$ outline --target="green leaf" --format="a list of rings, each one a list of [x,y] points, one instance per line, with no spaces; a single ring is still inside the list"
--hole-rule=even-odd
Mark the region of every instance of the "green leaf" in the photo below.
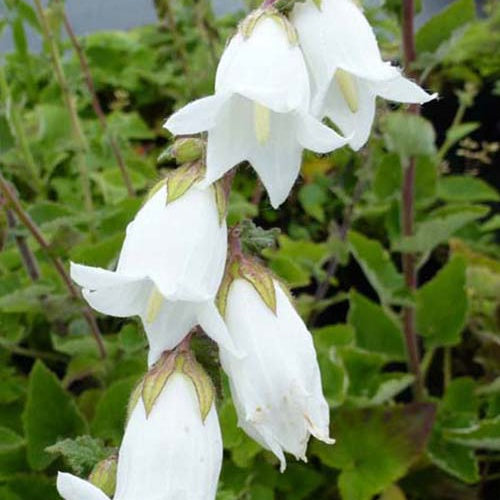
[[[123,434],[126,418],[126,412],[129,399],[138,381],[138,377],[131,377],[114,382],[103,394],[96,406],[94,419],[91,424],[92,434],[106,440],[110,440],[114,445],[118,445]]]
[[[111,450],[103,445],[102,441],[86,435],[87,436],[80,436],[75,439],[67,439],[60,441],[46,449],[47,452],[56,455],[61,455],[65,457],[74,473],[80,476],[87,476],[91,471],[95,464],[106,458],[110,455]]]
[[[438,196],[445,201],[464,202],[499,201],[500,197],[499,193],[491,186],[481,179],[469,176],[464,176],[454,175],[441,178],[438,184]]]
[[[385,116],[385,119],[383,124],[385,141],[388,149],[398,154],[403,160],[403,165],[408,158],[416,156],[431,156],[436,153],[435,142],[435,133],[432,124],[427,120],[421,116],[402,112],[392,112]]]
[[[467,483],[476,483],[479,479],[479,466],[473,450],[461,445],[452,442],[446,437],[451,430],[472,426],[477,420],[477,415],[479,407],[479,402],[475,393],[475,382],[469,378],[458,378],[451,382],[439,407],[437,419],[433,429],[427,452],[430,459],[437,467]]]
[[[12,500],[19,498],[21,500],[61,500],[56,490],[55,483],[52,479],[42,475],[26,474],[20,474],[9,478],[6,482],[6,486],[8,487],[9,491],[16,495]]]
[[[371,500],[373,496],[380,493],[396,481],[405,475],[409,468],[422,454],[434,419],[434,405],[422,403],[395,407],[389,409],[377,408],[366,410],[340,410],[333,419],[332,426],[337,442],[333,447],[314,441],[310,451],[319,457],[325,465],[340,469],[339,486],[342,500]]]
[[[307,184],[300,189],[298,196],[300,202],[306,213],[321,222],[324,222],[325,218],[325,214],[323,206],[327,201],[327,194],[324,188],[317,184]]]
[[[4,427],[0,427],[0,478],[4,478],[27,469],[26,459],[25,440],[11,429]]]
[[[475,4],[474,0],[457,0],[433,17],[419,29],[416,35],[416,47],[418,53],[435,51],[441,43],[449,39],[455,30],[466,23],[474,20],[476,16],[475,11]]]
[[[475,122],[471,122],[467,123],[462,123],[458,125],[453,126],[447,131],[446,136],[446,140],[449,146],[452,146],[479,128],[482,124]]]
[[[429,252],[435,248],[439,244],[446,242],[460,229],[471,222],[485,216],[489,210],[487,207],[477,206],[468,206],[466,207],[455,207],[447,212],[441,212],[439,215],[419,223],[414,236],[401,239],[394,244],[394,248],[403,252]]]
[[[500,451],[500,417],[492,419],[485,419],[469,428],[458,429],[446,432],[445,435],[447,439],[453,442],[467,447],[487,450]]]
[[[55,458],[46,453],[45,449],[63,437],[72,437],[87,432],[87,424],[70,395],[62,388],[58,379],[41,361],[37,361],[30,374],[27,400],[23,417],[23,421],[27,443],[27,455],[29,463],[34,470],[44,470]]]
[[[459,256],[455,256],[439,272],[436,276],[417,291],[416,301],[417,327],[418,331],[425,339],[426,345],[430,348],[448,345],[457,345],[460,341],[460,335],[466,321],[468,306],[466,287],[466,264],[465,259]]]
[[[381,354],[392,360],[405,360],[405,350],[402,331],[396,319],[388,315],[386,311],[381,307],[353,290],[350,295],[350,307],[348,317],[348,321],[356,330],[356,345],[371,352]]]
[[[397,270],[391,259],[390,255],[377,240],[371,240],[359,233],[352,231],[348,234],[348,239],[350,246],[350,250],[363,270],[365,275],[378,294],[381,301],[385,303],[389,303],[395,295],[404,288],[404,278]]]

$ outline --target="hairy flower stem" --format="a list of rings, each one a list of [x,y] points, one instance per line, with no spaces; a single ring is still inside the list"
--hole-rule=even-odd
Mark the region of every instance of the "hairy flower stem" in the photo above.
[[[128,171],[122,154],[116,139],[110,131],[107,125],[106,117],[96,92],[94,82],[86,56],[79,41],[78,40],[62,3],[60,0],[61,8],[64,25],[79,61],[82,72],[84,76],[86,85],[91,98],[92,106],[102,129],[108,140],[122,177],[125,186],[130,197],[135,197],[136,195],[129,172]]]
[[[403,325],[408,357],[408,365],[415,378],[414,385],[414,396],[416,400],[421,400],[424,395],[424,386],[420,366],[420,356],[415,321],[415,306],[404,306],[403,311]],[[414,234],[415,190],[415,158],[410,158],[407,164],[403,165],[404,173],[402,195],[402,229],[404,237],[409,237]],[[414,19],[415,9],[414,0],[403,0],[403,18],[402,22],[405,63],[408,73],[412,75],[411,66],[416,57],[414,30]],[[402,266],[406,285],[410,291],[415,291],[417,287],[417,278],[416,257],[414,253],[408,252],[402,254]],[[417,114],[421,111],[418,105],[412,105],[408,111]]]
[[[20,201],[17,195],[0,172],[0,191],[8,205],[32,235],[47,255],[68,291],[69,295],[75,299],[80,299],[79,290],[75,287],[60,258],[54,255],[47,240],[36,224],[22,206]],[[97,344],[102,359],[106,357],[106,351],[102,337],[94,315],[88,306],[84,306],[83,313],[85,319]]]
[[[86,163],[85,155],[88,150],[88,145],[78,114],[75,97],[71,91],[63,69],[60,52],[55,37],[44,9],[40,0],[34,0],[34,3],[42,30],[44,40],[49,48],[53,67],[57,81],[61,90],[66,107],[70,117],[73,134],[78,150],[76,158],[80,175],[85,206],[87,211],[93,212],[93,203],[91,191],[90,177]]]
[[[38,281],[40,278],[40,272],[38,263],[33,253],[29,247],[24,236],[17,232],[17,223],[16,218],[12,210],[6,208],[6,214],[9,230],[13,232],[15,241],[24,266],[28,275],[32,281]]]

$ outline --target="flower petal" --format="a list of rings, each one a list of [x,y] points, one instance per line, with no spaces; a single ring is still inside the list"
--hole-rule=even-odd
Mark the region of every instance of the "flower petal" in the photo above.
[[[197,315],[199,324],[206,334],[220,346],[229,352],[238,359],[241,359],[245,354],[236,348],[223,319],[213,301],[209,301],[198,306]]]
[[[308,113],[301,113],[300,118],[298,121],[297,134],[298,140],[303,147],[318,153],[327,153],[343,146],[347,143],[348,139],[341,136]]]
[[[168,300],[182,300],[203,301],[214,297],[217,292],[224,268],[227,248],[227,231],[225,223],[221,225],[215,199],[214,189],[201,189],[196,186],[187,191],[181,198],[167,204],[167,188],[160,189],[142,208],[129,225],[117,268],[117,272],[130,276],[147,276],[153,281],[163,296]]]
[[[297,123],[295,114],[285,113],[277,113],[271,112],[270,121],[270,136],[264,144],[258,144],[256,137],[252,138],[253,144],[248,156],[248,159],[258,174],[268,193],[273,207],[278,208],[287,198],[299,174],[302,158],[302,148],[297,138]]]
[[[112,271],[71,263],[71,278],[79,285],[83,287],[82,295],[92,308],[104,314],[119,317],[126,317],[138,315],[143,311],[153,288],[153,284],[148,278],[133,278]]]
[[[71,474],[58,472],[57,481],[57,488],[60,495],[66,500],[109,500],[109,498],[99,489],[87,481],[81,479]]]
[[[405,103],[414,103],[423,104],[436,98],[438,94],[429,94],[414,82],[400,75],[398,77],[388,81],[376,82],[371,82],[370,84],[375,94],[388,100]]]
[[[181,301],[170,302],[165,300],[161,306],[156,316],[152,321],[148,321],[146,311],[141,313],[141,317],[149,343],[148,363],[150,367],[156,362],[164,351],[174,349],[185,337],[198,322],[197,315],[199,305],[196,303]]]
[[[358,108],[357,112],[353,113],[349,108],[348,104],[336,80],[334,78],[326,96],[324,112],[340,129],[347,138],[348,136],[348,142],[352,149],[357,150],[361,148],[368,140],[372,127],[375,116],[375,104],[376,98],[369,84],[361,78],[354,78],[357,90]]]
[[[251,100],[259,103],[277,112],[287,112],[308,104],[310,96],[308,73],[302,53],[298,45],[291,44],[283,27],[274,19],[267,17],[258,21],[250,36],[246,39],[240,32],[233,38],[222,56],[217,72],[216,83],[216,92],[239,94]]]
[[[234,94],[222,107],[215,126],[208,132],[207,155],[206,161],[207,169],[206,175],[203,184],[208,185],[222,177],[230,169],[246,159],[248,155],[247,153],[252,140],[251,135],[253,134],[252,127],[253,120],[252,113],[252,103],[248,99]]]
[[[215,126],[216,120],[221,107],[229,96],[227,95],[220,94],[202,98],[188,104],[175,113],[165,122],[164,127],[175,135],[180,135],[193,134],[208,130]]]
[[[394,77],[397,70],[388,63],[383,62],[373,30],[360,9],[352,0],[323,0],[320,11],[312,0],[303,3],[297,3],[292,16],[292,20],[298,30],[300,42],[317,86],[320,88],[333,77],[335,71],[339,68],[363,78],[378,80],[383,80]]]

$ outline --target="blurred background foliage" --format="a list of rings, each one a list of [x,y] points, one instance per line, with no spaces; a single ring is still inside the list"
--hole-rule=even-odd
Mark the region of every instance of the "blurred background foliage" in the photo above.
[[[440,100],[423,107],[423,117],[411,117],[385,102],[379,102],[377,124],[368,146],[357,154],[345,149],[328,156],[305,154],[302,177],[285,206],[275,211],[249,168],[240,168],[230,202],[229,223],[243,222],[249,245],[293,288],[299,310],[313,332],[337,443],[334,447],[311,442],[308,465],[291,460],[285,475],[278,472],[276,460],[236,428],[236,419],[224,378],[220,376],[213,345],[200,338],[196,351],[219,385],[219,407],[226,452],[218,500],[324,499],[369,500],[497,498],[500,487],[500,288],[498,161],[500,70],[500,4],[487,0],[478,13],[473,0],[456,0],[421,27],[416,34],[418,57],[414,67],[424,86],[440,93]],[[143,196],[172,164],[156,161],[171,139],[161,126],[166,116],[190,100],[212,93],[217,59],[244,12],[216,19],[207,0],[156,0],[158,23],[128,31],[97,32],[71,42],[62,1],[51,1],[42,22],[32,3],[21,0],[3,0],[5,15],[0,21],[0,29],[10,26],[15,50],[2,56],[0,71],[0,171],[20,200],[31,231],[6,197],[1,198],[0,232],[0,498],[4,500],[57,500],[54,482],[57,469],[70,469],[84,477],[120,443],[129,393],[146,369],[145,341],[139,321],[97,317],[107,354],[102,357],[91,333],[97,329],[86,308],[57,272],[57,262],[67,269],[69,260],[111,268],[115,264],[126,226],[142,203]],[[415,305],[423,353],[421,366],[428,392],[424,402],[412,402],[401,319],[401,306]],[[401,63],[400,0],[385,0],[365,8],[388,59]],[[416,158],[416,227],[414,237],[403,237],[400,225],[402,166],[410,155]],[[414,295],[406,289],[400,263],[401,251],[416,252],[420,287]],[[31,53],[25,36],[29,26],[44,41],[41,51]],[[93,100],[83,59],[87,62],[99,102]]]

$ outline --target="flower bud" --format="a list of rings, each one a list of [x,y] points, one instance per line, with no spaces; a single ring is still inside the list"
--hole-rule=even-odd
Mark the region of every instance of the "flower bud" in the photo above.
[[[164,351],[174,349],[194,326],[200,325],[210,337],[230,348],[232,344],[224,324],[213,303],[224,272],[227,250],[227,229],[225,219],[225,194],[218,186],[203,188],[198,184],[204,172],[200,161],[184,165],[173,171],[156,188],[127,229],[116,271],[75,264],[71,266],[72,279],[83,288],[83,296],[93,308],[105,314],[118,317],[141,316],[150,346],[149,361],[152,365]]]
[[[202,158],[204,154],[204,141],[197,138],[179,138],[160,155],[157,162],[161,163],[173,159],[179,164],[194,162]]]
[[[89,481],[95,486],[103,491],[107,495],[111,497],[114,495],[116,487],[117,461],[118,457],[115,455],[107,458],[98,463],[93,469],[89,477]]]
[[[238,350],[244,353],[245,357],[238,359],[224,349],[220,350],[221,363],[229,378],[232,396],[237,410],[239,426],[251,437],[264,447],[272,451],[280,459],[282,471],[286,465],[284,452],[290,452],[298,458],[305,460],[305,453],[310,434],[327,443],[334,442],[329,437],[329,408],[322,391],[321,377],[311,335],[292,305],[288,293],[279,282],[270,275],[264,279],[265,285],[256,286],[257,281],[262,281],[264,272],[260,268],[256,273],[254,268],[251,273],[232,279],[227,289],[224,308],[226,324]]]
[[[205,398],[200,396],[200,384],[204,386],[203,391],[207,392],[207,377],[189,352],[181,352],[174,356],[176,368],[171,372],[166,368],[170,363],[162,364],[160,371],[167,369],[169,374],[161,388],[157,385],[155,401],[149,413],[141,397],[132,411],[119,452],[117,475],[117,485],[113,500],[150,500],[154,499],[169,500],[187,499],[192,500],[215,500],[218,480],[222,463],[222,439],[212,392],[210,404],[201,402]],[[66,500],[110,500],[103,491],[90,483],[69,474],[59,473],[57,485],[60,495]],[[169,359],[174,353],[167,353],[165,360]]]

